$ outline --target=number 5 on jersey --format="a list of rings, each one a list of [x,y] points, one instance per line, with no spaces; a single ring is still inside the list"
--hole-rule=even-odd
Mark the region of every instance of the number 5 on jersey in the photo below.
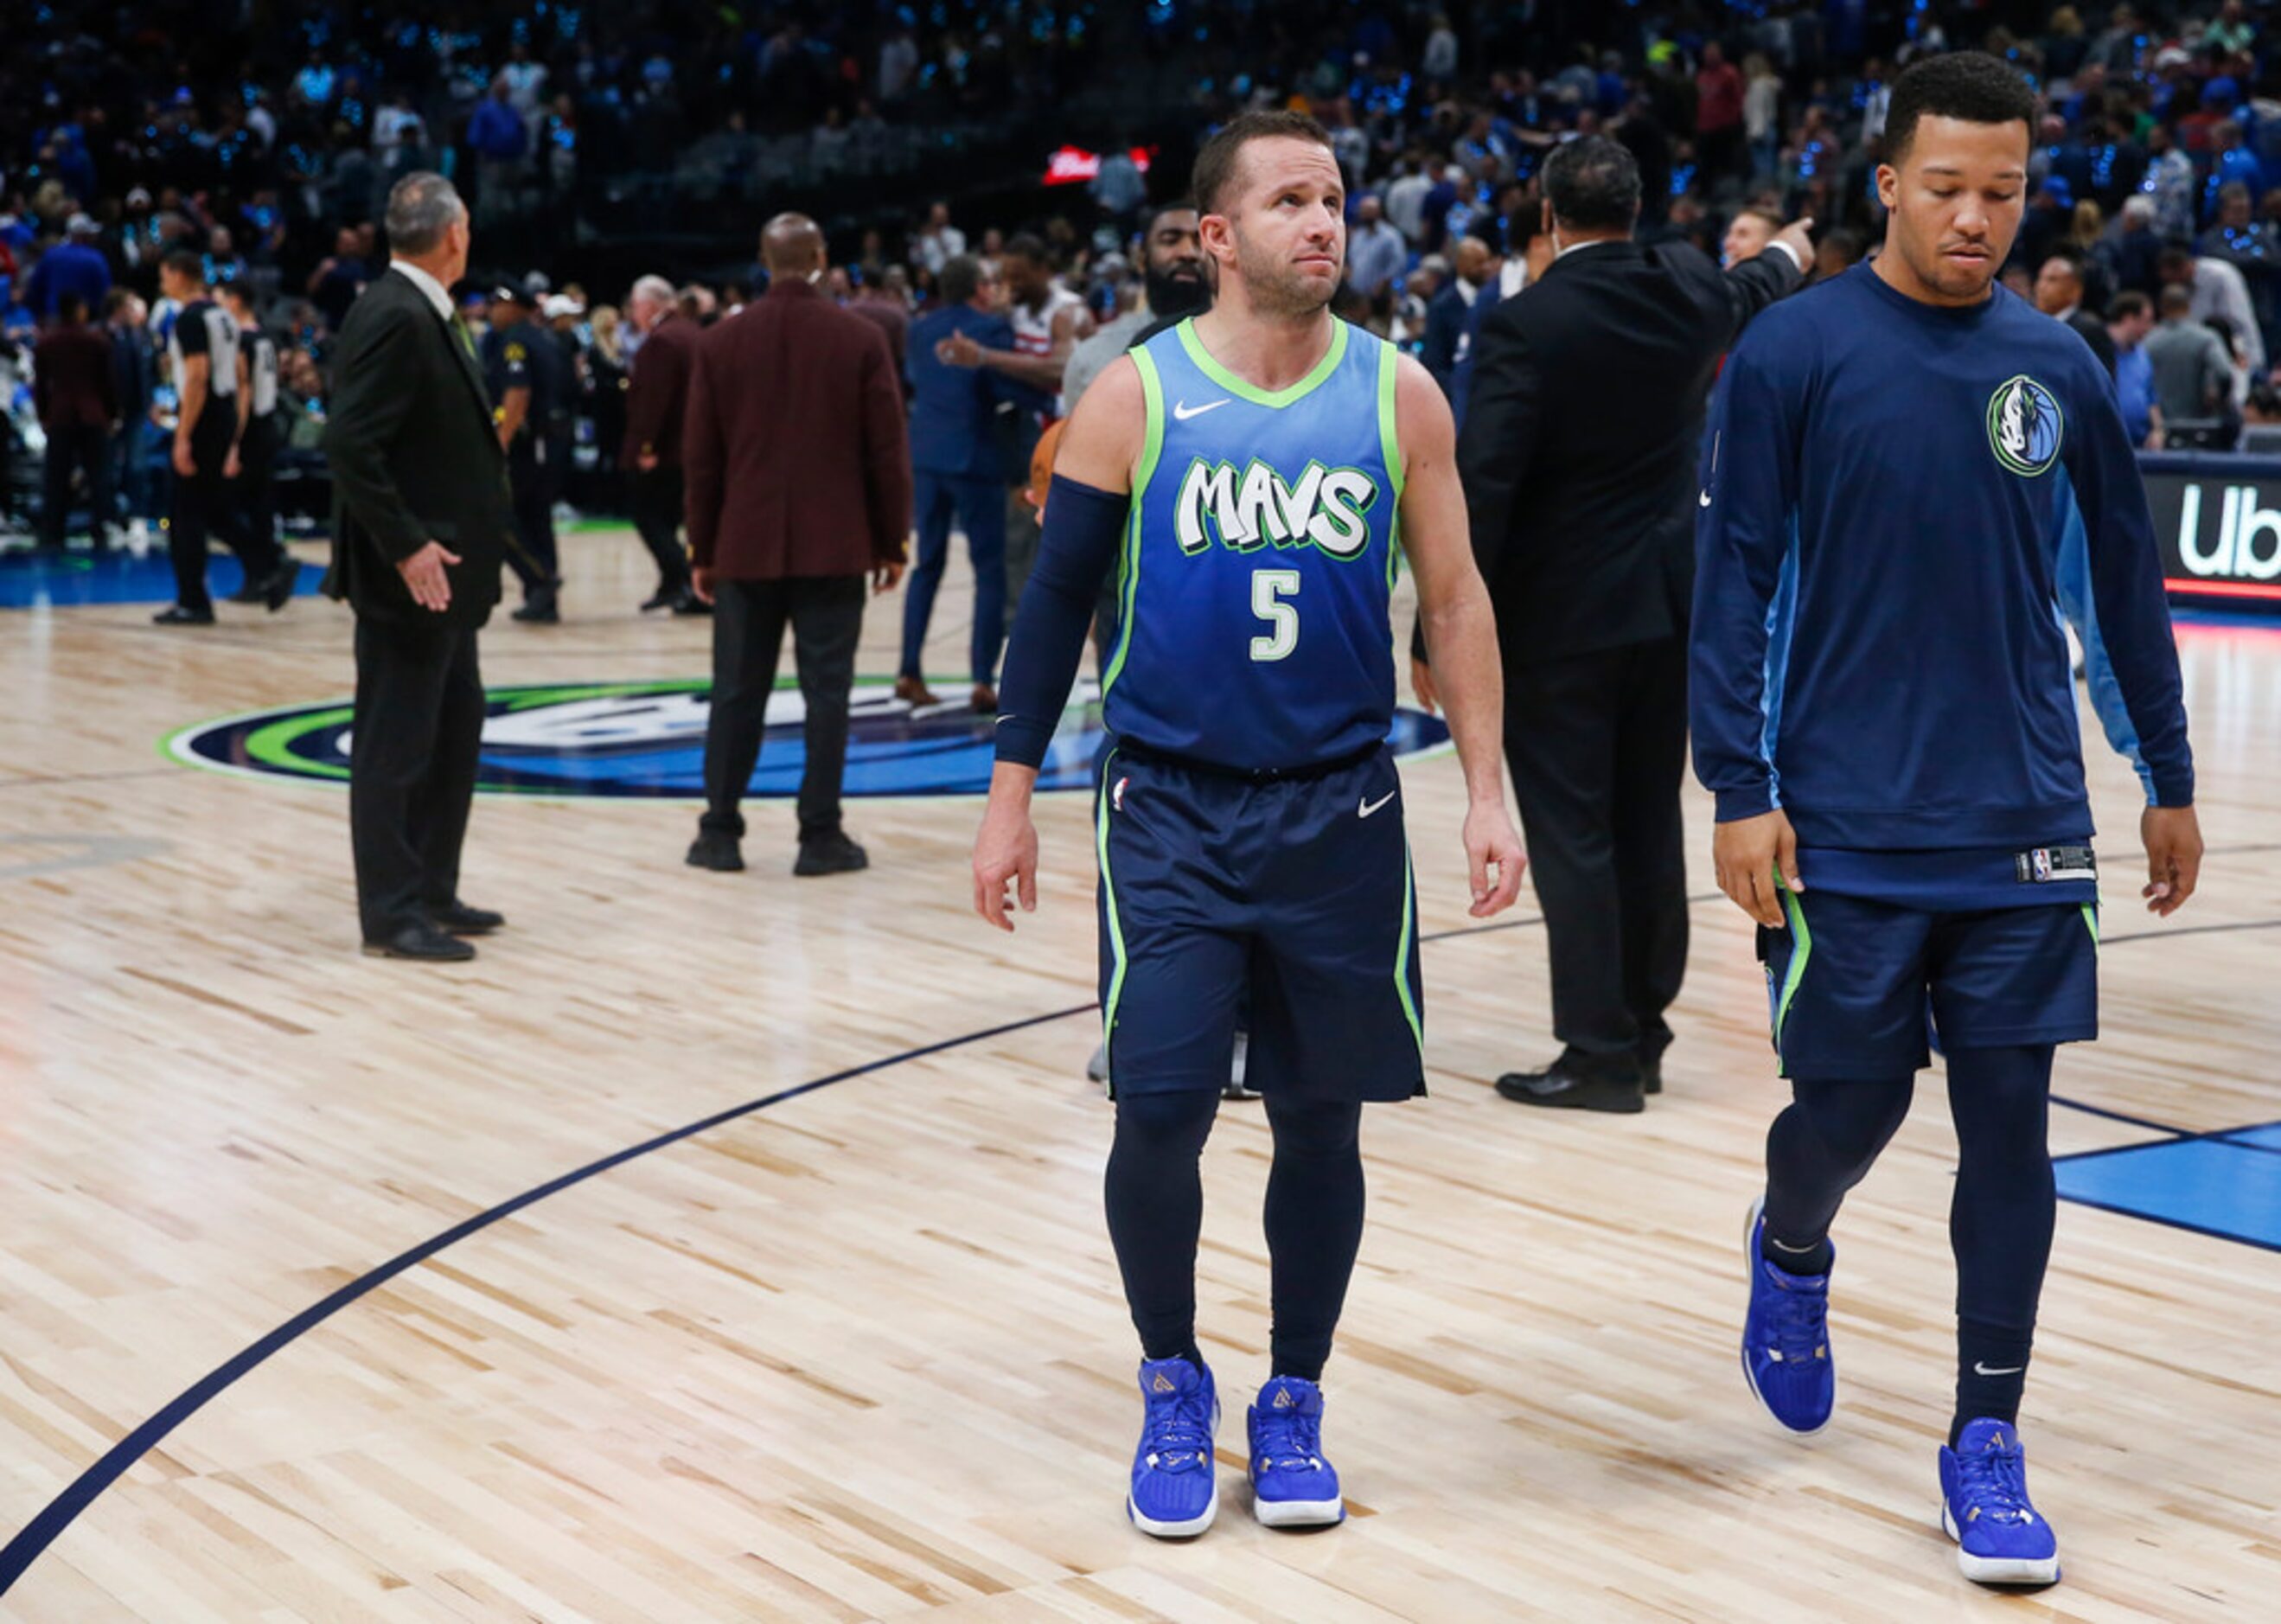
[[[1250,659],[1259,663],[1282,661],[1295,649],[1299,629],[1296,606],[1282,600],[1286,596],[1296,596],[1301,587],[1301,574],[1296,569],[1260,569],[1252,576],[1251,604],[1254,614],[1270,624],[1272,631],[1254,638],[1249,644]]]

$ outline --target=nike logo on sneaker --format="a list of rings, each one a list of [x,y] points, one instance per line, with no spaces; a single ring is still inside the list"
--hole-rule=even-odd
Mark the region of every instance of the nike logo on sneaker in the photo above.
[[[1365,799],[1360,800],[1358,807],[1358,817],[1367,818],[1384,807],[1396,798],[1397,792],[1388,793],[1375,802]]]
[[[1222,398],[1191,408],[1183,401],[1176,403],[1173,413],[1176,421],[1186,421],[1230,403],[1228,398]]]
[[[1985,1377],[1992,1377],[2020,1373],[2024,1371],[2024,1366],[2014,1367],[1991,1368],[1985,1365],[1983,1362],[1976,1360],[1974,1370],[1976,1374]]]

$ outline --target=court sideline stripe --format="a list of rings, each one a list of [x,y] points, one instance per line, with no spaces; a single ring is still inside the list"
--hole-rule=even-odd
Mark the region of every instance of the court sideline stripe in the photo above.
[[[932,1043],[860,1064],[726,1109],[587,1164],[485,1210],[409,1249],[328,1295],[217,1367],[104,1452],[0,1549],[1,1597],[97,1497],[197,1411],[270,1357],[362,1296],[457,1242],[563,1189],[717,1126],[839,1083],[962,1047],[1092,1011],[1098,1002],[1089,1001]],[[1460,927],[1421,936],[1420,944],[1488,933],[1543,922],[1541,915],[1493,924]],[[2137,932],[2108,939],[2110,943],[2179,935],[2281,926],[2281,919],[2168,932]],[[2147,1122],[2141,1126],[2186,1138],[2183,1130]],[[1689,896],[1689,903],[1718,900],[1719,893]],[[2120,1116],[2097,1108],[2076,1106],[2100,1115]],[[2076,1104],[2053,1095],[2056,1103]]]
[[[582,1166],[489,1209],[406,1250],[325,1297],[220,1365],[112,1446],[0,1549],[0,1596],[4,1596],[94,1499],[203,1406],[294,1340],[371,1291],[462,1240],[554,1194],[632,1160],[744,1117],[836,1084],[947,1051],[1090,1011],[1097,1006],[1090,1001],[932,1043],[846,1069],[720,1111]]]

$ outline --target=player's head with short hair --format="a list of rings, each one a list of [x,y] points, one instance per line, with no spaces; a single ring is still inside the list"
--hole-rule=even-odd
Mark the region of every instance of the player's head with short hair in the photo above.
[[[2028,159],[2036,111],[2034,93],[2018,72],[1985,52],[1957,52],[1923,59],[1904,71],[1893,86],[1886,131],[1886,157],[1876,171],[1877,193],[1889,215],[1885,254],[1877,261],[1880,276],[1906,296],[1931,305],[1967,306],[1982,303],[2011,251],[2024,211]]]
[[[1642,185],[1638,162],[1626,147],[1606,136],[1590,135],[1571,141],[1556,149],[1543,168],[1542,182],[1552,227],[1565,238],[1631,233],[1640,210]]]
[[[1287,109],[1241,113],[1213,134],[1198,151],[1190,189],[1200,213],[1199,233],[1204,251],[1218,267],[1222,300],[1277,320],[1311,316],[1329,305],[1341,285],[1345,248],[1345,185],[1326,128],[1311,116]]]
[[[1051,253],[1045,242],[1035,234],[1023,231],[1006,240],[1000,259],[1000,274],[1014,300],[1033,308],[1047,299],[1050,292],[1054,268]]]
[[[205,261],[196,251],[187,249],[175,249],[166,254],[160,261],[160,286],[165,297],[184,303],[203,295],[206,285]]]
[[[1141,240],[1141,268],[1150,313],[1160,317],[1198,313],[1210,308],[1213,293],[1211,265],[1202,251],[1198,211],[1192,202],[1184,198],[1158,206],[1149,216]]]

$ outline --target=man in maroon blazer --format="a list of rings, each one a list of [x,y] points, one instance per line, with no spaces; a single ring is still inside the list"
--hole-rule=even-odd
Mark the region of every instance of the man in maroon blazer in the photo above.
[[[89,534],[96,552],[106,550],[112,437],[120,416],[109,339],[87,325],[87,303],[77,292],[66,292],[58,298],[58,319],[36,344],[34,360],[34,397],[46,441],[41,547],[59,553],[64,549],[73,470],[83,470],[89,487]]]
[[[742,869],[740,800],[756,766],[785,627],[791,625],[804,710],[805,766],[798,801],[800,847],[795,875],[826,875],[866,868],[869,858],[840,826],[840,789],[848,732],[848,706],[869,574],[875,592],[890,591],[901,577],[913,506],[910,464],[900,378],[886,340],[876,325],[837,307],[814,286],[825,268],[823,236],[810,219],[788,213],[768,222],[761,244],[770,282],[766,295],[702,334],[692,357],[682,450],[695,592],[715,605],[713,684],[704,766],[708,804],[687,862],[722,872]]]
[[[677,615],[709,614],[709,606],[696,596],[690,584],[690,566],[679,536],[684,497],[682,461],[683,421],[693,352],[704,329],[679,314],[674,286],[661,276],[646,275],[635,282],[627,302],[627,316],[643,339],[631,359],[626,397],[625,429],[619,465],[629,476],[632,514],[637,530],[661,570],[658,589],[641,609],[668,608]]]

